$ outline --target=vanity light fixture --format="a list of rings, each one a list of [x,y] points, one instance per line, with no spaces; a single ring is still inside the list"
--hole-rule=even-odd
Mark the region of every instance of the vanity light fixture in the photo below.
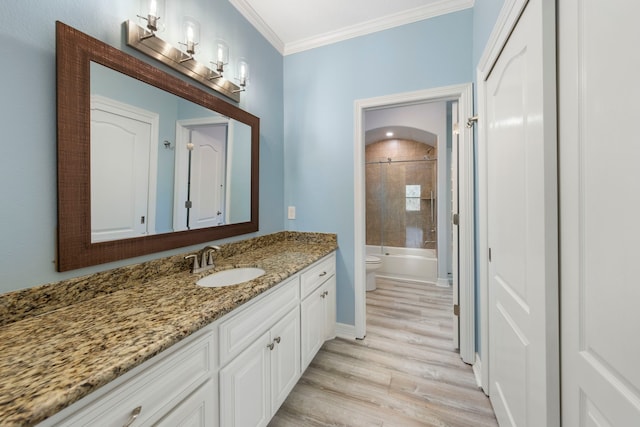
[[[243,59],[238,61],[238,69],[237,73],[238,77],[236,78],[239,82],[240,89],[236,90],[237,91],[233,93],[237,93],[245,91],[247,84],[249,80],[249,66],[247,62]]]
[[[217,40],[215,43],[215,60],[211,61],[214,66],[217,75],[212,75],[211,79],[220,78],[223,76],[224,68],[229,62],[229,48],[227,44],[222,40]]]
[[[186,57],[182,58],[181,62],[189,61],[194,59],[193,56],[196,52],[195,47],[199,44],[200,38],[200,25],[198,21],[191,17],[185,17],[183,21],[183,26],[184,42],[179,43],[185,47]]]
[[[240,69],[244,70],[244,75],[238,74],[239,85],[222,77],[222,71],[228,60],[228,49],[222,49],[222,64],[218,67],[218,57],[216,57],[215,70],[195,60],[194,56],[196,48],[200,41],[200,25],[192,18],[185,18],[183,27],[184,31],[184,42],[179,43],[185,47],[184,51],[173,46],[156,35],[149,28],[149,17],[143,19],[148,23],[146,27],[141,26],[130,20],[125,21],[126,44],[131,47],[143,53],[212,89],[234,101],[239,102],[240,98],[239,93],[244,91],[249,78],[247,61],[241,61],[244,66],[239,65]],[[157,8],[162,0],[157,0],[156,6]],[[158,14],[157,19],[161,19]],[[216,42],[216,47],[220,46]]]
[[[141,15],[136,15],[142,20],[146,21],[146,27],[149,31],[142,37],[147,38],[154,37],[156,32],[161,31],[165,27],[159,21],[164,17],[165,5],[165,0],[141,0],[140,5]]]

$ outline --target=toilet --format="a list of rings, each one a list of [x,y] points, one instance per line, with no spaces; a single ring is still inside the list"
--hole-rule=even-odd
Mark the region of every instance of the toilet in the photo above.
[[[368,255],[366,257],[366,291],[372,291],[376,289],[376,275],[375,270],[379,269],[382,264],[382,260],[376,256]]]

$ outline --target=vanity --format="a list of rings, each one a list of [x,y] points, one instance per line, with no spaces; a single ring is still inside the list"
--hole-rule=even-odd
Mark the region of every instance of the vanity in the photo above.
[[[336,310],[335,256],[337,235],[285,231],[220,245],[210,270],[193,274],[186,253],[0,295],[0,426],[140,426],[146,425],[265,426],[290,392],[325,340],[335,336]],[[260,120],[246,111],[122,51],[58,22],[56,28],[58,147],[58,230],[57,271],[67,271],[184,247],[203,244],[258,231]],[[198,287],[197,281],[219,270],[259,267],[265,274],[225,287]],[[118,131],[132,122],[144,123],[131,139]],[[216,161],[207,163],[204,151],[214,145],[222,150]],[[195,183],[191,171],[209,171],[208,181]],[[216,143],[194,138],[206,128]],[[134,105],[127,94],[147,102]],[[128,152],[137,152],[141,159],[125,157]],[[133,168],[125,173],[120,168],[124,164]],[[106,87],[127,88],[117,92]]]
[[[27,307],[23,318],[3,326],[0,335],[0,381],[3,395],[12,399],[0,404],[0,425],[80,426],[89,425],[122,426],[162,425],[243,426],[266,425],[290,392],[324,341],[335,336],[335,252],[338,243],[334,234],[281,232],[222,246],[214,271],[237,267],[256,266],[265,270],[265,274],[251,281],[221,288],[205,288],[194,284],[201,275],[193,275],[182,255],[123,268],[101,277],[90,277],[23,291],[23,295],[14,295],[14,304],[30,295],[34,303],[48,297],[55,300],[54,292],[68,293],[71,299],[67,305],[31,317]],[[82,301],[73,300],[76,287],[94,288],[92,297]],[[4,306],[13,303],[4,296]]]

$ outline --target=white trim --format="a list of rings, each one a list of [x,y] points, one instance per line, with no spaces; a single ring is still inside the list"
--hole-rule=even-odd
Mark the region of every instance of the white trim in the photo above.
[[[439,287],[447,287],[451,286],[449,279],[445,278],[438,278],[436,284]]]
[[[473,116],[472,83],[425,90],[359,100],[354,101],[354,254],[355,336],[362,339],[366,333],[366,298],[365,294],[366,272],[364,260],[366,234],[363,219],[365,215],[364,140],[364,110],[384,107],[405,105],[414,103],[450,100],[458,100],[462,118]],[[474,150],[471,130],[463,126],[460,130],[460,178],[459,182],[460,214],[460,304],[461,308],[460,323],[460,354],[465,363],[473,363],[475,356],[475,294],[474,235],[474,180],[473,169]]]
[[[230,2],[249,22],[280,54],[284,55],[285,48],[285,44],[279,37],[246,0],[229,0]]]
[[[336,323],[335,334],[336,332],[336,337],[351,340],[357,339],[356,337],[355,326],[342,323]]]
[[[479,238],[478,251],[479,294],[480,320],[480,357],[488,363],[481,364],[481,386],[486,394],[489,395],[489,315],[488,276],[488,226],[487,221],[488,215],[487,196],[488,192],[487,169],[486,134],[485,119],[486,115],[485,96],[485,82],[509,36],[516,24],[528,0],[505,0],[504,4],[477,67],[477,114],[479,118],[477,122],[477,133],[478,157],[477,161],[478,175],[478,234]]]
[[[284,52],[285,56],[361,36],[396,27],[467,9],[472,8],[474,4],[474,0],[442,0],[440,1],[390,15],[360,23],[334,31],[291,42],[285,43]]]
[[[476,353],[475,358],[475,362],[472,366],[472,370],[474,374],[476,381],[476,383],[478,387],[482,387],[481,375],[482,369],[482,363],[480,357],[478,353]]]
[[[443,15],[471,8],[474,6],[474,0],[443,0],[394,14],[360,23],[333,31],[286,43],[276,33],[262,18],[249,3],[247,0],[230,0],[231,4],[252,24],[255,29],[263,35],[268,42],[284,56],[335,43],[357,37]]]

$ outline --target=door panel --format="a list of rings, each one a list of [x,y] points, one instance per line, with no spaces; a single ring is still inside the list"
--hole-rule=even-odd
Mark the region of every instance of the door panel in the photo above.
[[[152,124],[135,117],[128,116],[125,110],[117,110],[114,106],[104,107],[100,105],[91,108],[91,133],[92,137],[90,158],[91,166],[91,242],[97,242],[142,236],[148,233],[147,226],[149,222],[149,173]]]
[[[559,406],[557,292],[557,212],[555,114],[555,90],[546,88],[542,81],[550,77],[555,82],[552,66],[555,50],[544,42],[543,29],[554,3],[540,0],[530,0],[486,81],[488,188],[489,298],[490,395],[499,423],[504,426],[559,426]]]
[[[458,102],[454,102],[451,107],[452,111],[452,139],[451,162],[451,209],[452,215],[459,215],[458,185],[459,145],[459,123]],[[453,293],[452,304],[460,306],[459,295],[459,220],[457,223],[453,223],[451,228],[452,232],[451,240],[452,280],[452,287]],[[453,318],[453,339],[455,348],[460,348],[460,317],[454,313]],[[452,223],[454,218],[451,218]]]
[[[189,213],[189,225],[191,229],[212,227],[224,224],[224,204],[225,200],[224,193],[226,170],[226,150],[227,124],[195,127],[192,131],[191,142],[195,145],[192,154],[191,177],[193,207]]]
[[[639,88],[635,83],[640,62],[637,41],[640,37],[640,29],[635,22],[640,6],[637,2],[616,1],[604,2],[568,0],[559,3],[559,37],[560,137],[561,205],[562,305],[563,425],[590,426],[640,426],[640,372],[637,363],[640,358],[640,341],[636,338],[640,319],[640,289],[637,285],[640,269],[638,258],[640,195],[638,190],[640,147],[632,129],[625,124],[637,123]]]

